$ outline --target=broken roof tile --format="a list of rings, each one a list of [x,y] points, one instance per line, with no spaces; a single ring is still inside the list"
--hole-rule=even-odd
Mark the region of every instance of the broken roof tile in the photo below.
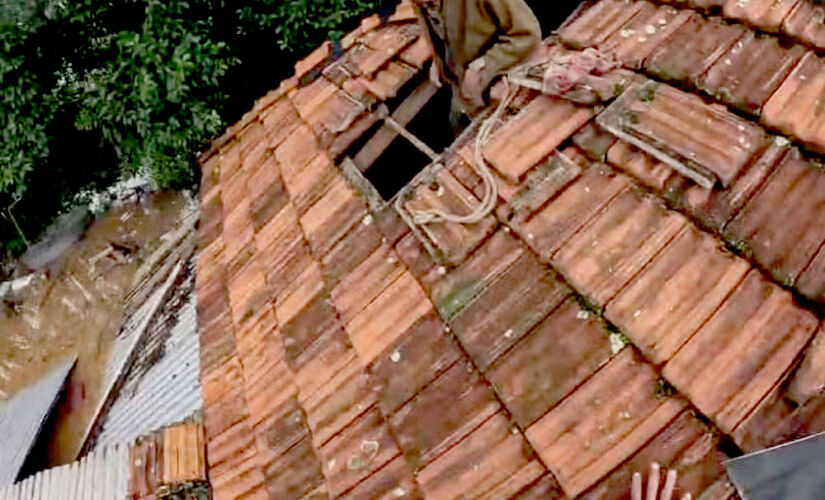
[[[635,15],[644,7],[645,3],[623,0],[603,0],[583,12],[578,18],[567,24],[559,31],[559,35],[564,42],[576,48],[596,46],[605,40]]]
[[[526,222],[514,224],[514,228],[537,253],[546,261],[563,245],[589,220],[614,198],[628,188],[629,182],[626,176],[616,174],[606,166],[594,165],[557,197]]]
[[[825,241],[825,228],[819,223],[825,216],[825,174],[816,166],[805,160],[796,149],[786,155],[762,187],[726,227],[724,231],[728,239],[741,246],[758,262],[783,283],[793,284]]]
[[[695,84],[697,78],[709,68],[720,56],[726,52],[748,31],[741,26],[725,24],[720,18],[706,19],[692,12],[691,17],[678,27],[668,39],[657,48],[645,62],[644,67],[646,71],[665,80]]]
[[[425,316],[415,324],[388,349],[377,358],[370,367],[370,382],[373,389],[377,394],[379,402],[385,414],[390,415],[409,400],[419,391],[464,355],[442,321],[433,314]]]
[[[807,146],[819,153],[825,152],[825,136],[822,131],[825,126],[825,112],[822,105],[822,95],[825,90],[825,62],[810,51],[802,59],[764,106],[761,121],[768,126],[796,138]]]
[[[734,115],[725,109],[706,104],[697,96],[686,93],[667,85],[649,82],[632,86],[598,118],[600,125],[621,138],[645,151],[706,188],[711,188],[716,178],[724,187],[728,187],[753,156],[765,146],[766,138],[761,128]]]
[[[426,213],[432,209],[461,216],[467,215],[478,209],[481,201],[466,188],[445,168],[436,173],[432,182],[428,184],[418,184],[404,204],[404,209],[414,217],[420,213]],[[439,252],[439,257],[453,264],[460,264],[496,227],[496,221],[492,215],[488,215],[475,224],[464,224],[447,221],[420,224],[419,229]]]
[[[500,407],[491,390],[484,380],[467,360],[463,359],[456,362],[433,382],[425,387],[411,400],[394,413],[390,418],[390,424],[407,461],[414,471],[419,470],[461,439],[496,412]]]
[[[750,264],[724,251],[716,240],[690,226],[685,226],[680,232],[644,270],[607,305],[605,316],[629,336],[637,347],[650,359],[657,364],[667,361],[717,309],[750,270]]]
[[[421,470],[417,476],[423,490],[430,498],[458,498],[464,496],[491,498],[510,498],[542,475],[546,470],[527,449],[522,433],[510,431],[506,416],[498,412],[455,446]]]
[[[497,170],[509,180],[516,183],[532,168],[551,154],[556,147],[593,117],[593,108],[579,106],[567,100],[542,95],[535,99],[490,138],[483,151],[484,156]]]
[[[822,26],[825,19],[825,10],[815,2],[808,0],[799,0],[784,20],[782,27],[785,33],[797,39],[812,45],[818,49],[825,48],[825,27]]]
[[[386,425],[377,407],[360,416],[348,427],[320,448],[319,453],[323,458],[323,470],[330,493],[336,497],[349,490],[359,482],[381,468],[390,461],[400,455],[400,451],[389,433]]]
[[[464,348],[481,370],[485,370],[495,359],[521,339],[537,323],[563,300],[570,292],[569,288],[559,282],[554,274],[543,266],[531,252],[525,252],[495,278],[481,286],[477,294],[466,299],[467,303],[450,321],[450,325]]]
[[[638,2],[643,5],[640,11],[602,42],[598,44],[599,50],[610,53],[627,68],[640,69],[643,63],[658,46],[670,37],[672,33],[691,17],[690,11],[676,9],[671,6],[656,6],[647,2]]]
[[[345,326],[350,334],[355,349],[364,363],[369,363],[379,354],[387,348],[413,324],[432,310],[432,305],[419,284],[409,272],[404,272]]]
[[[587,379],[612,357],[611,346],[604,326],[595,315],[579,307],[573,299],[568,299],[555,311],[546,318],[522,340],[490,367],[489,378],[503,402],[521,428],[527,428]]]
[[[727,0],[724,7],[724,15],[728,18],[742,20],[751,25],[763,31],[770,32],[778,32],[782,27],[783,21],[800,0]]]
[[[757,271],[751,271],[722,306],[676,354],[664,367],[663,375],[682,392],[688,395],[697,408],[710,418],[726,433],[731,432],[785,374],[816,328],[817,320],[811,313],[796,307],[790,294],[765,280]]]
[[[657,394],[658,377],[655,371],[641,359],[634,349],[625,347],[619,354],[579,388],[526,430],[527,437],[545,463],[555,475],[566,494],[574,498],[595,484],[606,474],[634,454],[671,422],[686,406],[685,402],[670,396]]]
[[[659,463],[662,470],[676,470],[679,474],[674,497],[679,498],[690,492],[694,498],[706,498],[703,494],[706,490],[713,487],[716,480],[726,476],[723,462],[729,458],[719,448],[719,438],[690,411],[684,411],[670,423],[649,442],[620,467],[581,496],[581,500],[594,500],[604,498],[620,498],[626,494],[634,472],[646,473],[652,463]]]
[[[782,46],[776,38],[760,36],[753,33],[748,33],[719,58],[706,74],[699,78],[698,86],[703,91],[718,98],[736,108],[753,115],[758,115],[767,100],[785,79],[802,57],[805,51],[800,45]],[[730,0],[728,4],[736,3],[740,0]],[[773,0],[769,0],[765,3],[777,3]]]
[[[640,199],[636,193],[628,191],[611,201],[600,214],[584,227],[551,258],[552,263],[570,282],[577,290],[600,306],[604,305],[632,279],[687,223],[684,217],[664,209],[649,198]]]

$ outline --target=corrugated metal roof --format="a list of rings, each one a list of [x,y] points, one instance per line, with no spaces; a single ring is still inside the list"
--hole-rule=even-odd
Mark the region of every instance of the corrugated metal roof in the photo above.
[[[72,359],[55,368],[51,373],[36,383],[22,390],[0,407],[0,477],[0,487],[12,484],[16,479],[41,430],[43,423],[48,417],[65,383],[67,377],[77,359]]]
[[[195,300],[191,276],[172,292],[173,297],[164,307],[147,333],[146,343],[141,349],[110,409],[103,420],[100,432],[95,439],[95,450],[117,443],[131,442],[141,435],[186,419],[202,408],[202,402],[199,378],[200,359]],[[169,320],[174,322],[170,329]]]
[[[0,500],[115,500],[124,499],[128,496],[129,473],[129,446],[121,445],[99,450],[84,457],[81,461],[40,472],[14,485],[0,490]]]

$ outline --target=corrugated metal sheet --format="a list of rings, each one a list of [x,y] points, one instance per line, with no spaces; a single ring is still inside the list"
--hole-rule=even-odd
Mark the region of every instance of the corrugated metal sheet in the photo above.
[[[75,358],[56,367],[51,373],[33,385],[22,390],[9,400],[0,406],[0,487],[14,483],[27,457],[58,397],[69,373],[75,364]]]
[[[187,419],[202,408],[202,401],[199,378],[200,361],[195,300],[191,276],[172,293],[172,299],[168,302],[149,329],[145,346],[141,347],[136,360],[130,369],[123,386],[104,418],[100,432],[95,439],[95,450],[116,443],[130,442],[149,432]],[[171,329],[168,322],[174,322]]]
[[[129,476],[129,446],[121,445],[99,450],[84,457],[81,461],[47,470],[34,475],[19,483],[0,490],[0,500],[125,500],[128,494]]]

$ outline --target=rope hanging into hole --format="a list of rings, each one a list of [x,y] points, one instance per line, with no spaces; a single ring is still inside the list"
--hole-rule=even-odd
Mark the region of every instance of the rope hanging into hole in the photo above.
[[[503,79],[505,87],[505,96],[499,103],[494,113],[483,122],[475,139],[473,170],[482,178],[484,191],[478,206],[466,215],[455,214],[436,209],[417,210],[409,209],[413,222],[418,225],[446,222],[462,224],[473,224],[479,222],[492,212],[495,207],[498,195],[498,186],[488,163],[483,154],[483,148],[490,136],[495,125],[499,122],[515,96],[518,87],[525,87],[540,91],[545,95],[557,96],[583,104],[592,105],[609,99],[615,96],[615,90],[612,82],[602,76],[619,66],[615,59],[605,55],[594,49],[587,49],[581,52],[561,54],[554,57],[547,55],[513,68]]]

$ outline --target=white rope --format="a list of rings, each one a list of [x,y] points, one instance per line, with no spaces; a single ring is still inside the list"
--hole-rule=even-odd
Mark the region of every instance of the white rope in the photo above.
[[[449,222],[463,224],[472,224],[477,223],[491,213],[495,206],[498,195],[498,186],[483,154],[483,147],[486,143],[496,123],[500,121],[504,112],[507,108],[515,95],[511,87],[509,80],[505,75],[503,79],[505,87],[505,96],[499,103],[494,113],[483,122],[476,137],[474,146],[474,161],[470,164],[482,180],[484,185],[484,192],[481,198],[481,203],[467,215],[458,215],[435,209],[418,210],[409,209],[415,223],[420,225],[441,222]]]

